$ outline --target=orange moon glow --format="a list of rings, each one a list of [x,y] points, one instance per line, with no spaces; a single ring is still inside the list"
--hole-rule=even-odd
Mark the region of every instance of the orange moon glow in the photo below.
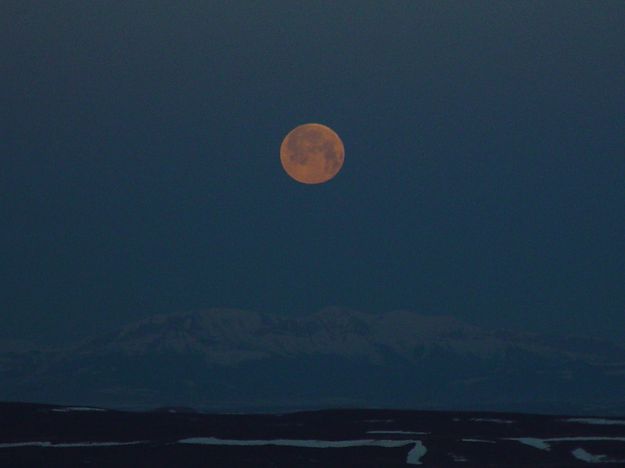
[[[300,183],[309,184],[318,184],[326,182],[333,178],[340,170],[344,162],[344,146],[338,135],[329,127],[315,123],[299,125],[286,135],[280,147],[280,157],[282,165],[287,174]]]

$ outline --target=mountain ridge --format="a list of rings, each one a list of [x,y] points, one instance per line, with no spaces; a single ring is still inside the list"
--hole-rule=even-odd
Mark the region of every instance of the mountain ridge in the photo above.
[[[238,405],[272,406],[305,404],[319,407],[333,403],[394,407],[551,411],[566,412],[570,408],[579,413],[625,408],[625,347],[600,340],[553,336],[482,328],[448,316],[425,315],[403,309],[377,314],[330,306],[307,316],[288,316],[235,309],[212,309],[156,315],[128,324],[117,331],[86,340],[72,347],[55,351],[0,354],[0,399],[27,398],[32,401],[117,406],[188,406],[231,407]]]

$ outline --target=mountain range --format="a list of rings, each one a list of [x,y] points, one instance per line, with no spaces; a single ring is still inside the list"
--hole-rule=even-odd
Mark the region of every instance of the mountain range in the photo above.
[[[213,411],[254,412],[341,407],[511,411],[569,414],[625,415],[625,347],[604,340],[516,332],[476,327],[449,316],[421,314],[404,310],[373,314],[333,306],[306,316],[292,316],[231,309],[218,309],[157,315],[130,324],[114,332],[84,340],[78,344],[44,350],[8,344],[0,345],[0,400],[100,406],[121,408],[190,407]]]

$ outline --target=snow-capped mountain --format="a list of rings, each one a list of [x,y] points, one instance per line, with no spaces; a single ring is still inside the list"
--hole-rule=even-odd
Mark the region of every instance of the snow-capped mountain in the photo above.
[[[240,310],[220,309],[153,316],[127,326],[117,332],[86,341],[69,349],[43,353],[5,353],[0,356],[0,399],[16,399],[47,402],[117,406],[190,406],[219,409],[268,409],[282,407],[371,406],[460,409],[487,409],[587,413],[622,412],[625,407],[625,348],[599,340],[559,337],[483,329],[447,316],[427,316],[404,310],[375,314],[333,307],[305,316],[297,317]]]

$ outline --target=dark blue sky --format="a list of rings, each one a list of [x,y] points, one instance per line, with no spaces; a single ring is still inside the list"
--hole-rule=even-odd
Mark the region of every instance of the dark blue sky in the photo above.
[[[5,0],[0,5],[0,94],[1,98],[0,219],[1,337],[62,339],[109,328],[154,313],[218,306],[297,314],[334,304],[375,311],[406,308],[429,313],[449,313],[478,324],[624,338],[625,312],[625,3],[620,0],[596,2],[292,1],[213,1],[41,2]],[[316,121],[332,127],[343,138],[347,158],[342,172],[328,184],[307,187],[288,178],[280,167],[278,152],[282,137],[296,125]]]

